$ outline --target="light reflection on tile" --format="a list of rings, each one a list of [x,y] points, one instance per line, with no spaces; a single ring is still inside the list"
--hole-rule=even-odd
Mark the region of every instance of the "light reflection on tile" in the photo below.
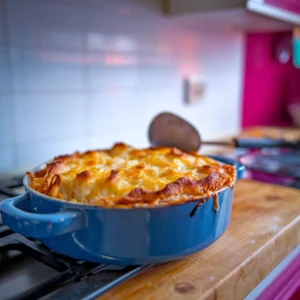
[[[136,41],[129,36],[118,34],[120,35],[112,35],[104,34],[96,32],[88,32],[87,35],[87,46],[90,51],[119,51],[124,53],[125,52],[135,52],[137,47],[136,42]]]

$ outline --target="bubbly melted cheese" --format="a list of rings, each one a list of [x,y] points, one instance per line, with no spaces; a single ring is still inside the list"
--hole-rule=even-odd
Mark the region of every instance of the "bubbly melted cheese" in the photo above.
[[[199,182],[213,172],[220,174],[222,181],[222,185],[229,185],[235,182],[235,171],[233,167],[227,165],[225,169],[216,161],[208,157],[185,153],[175,148],[152,148],[139,150],[123,144],[116,144],[112,149],[92,151],[57,157],[44,169],[33,174],[29,173],[31,187],[40,192],[50,196],[69,201],[98,205],[113,206],[126,197],[129,202],[138,203],[152,202],[157,204],[161,198],[167,201],[179,199],[178,192],[166,191],[166,187],[182,178],[188,178],[193,183]],[[200,197],[205,191],[202,186],[190,185],[194,187],[188,192],[182,192],[181,199]],[[133,193],[134,189],[140,193]]]

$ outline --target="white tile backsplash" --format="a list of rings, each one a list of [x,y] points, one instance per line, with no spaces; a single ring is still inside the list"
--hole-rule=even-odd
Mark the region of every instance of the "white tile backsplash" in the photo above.
[[[122,142],[126,141],[127,144],[136,146],[137,147],[145,147],[149,145],[149,143],[147,137],[147,132],[146,128],[143,128],[138,126],[134,131],[134,133],[130,131],[124,130],[120,130],[113,132],[110,131],[108,134],[105,130],[101,132],[94,136],[92,136],[89,142],[89,148],[92,149],[100,149],[107,148],[111,146],[117,142]]]
[[[138,146],[148,146],[147,128],[153,117],[161,111],[170,111],[180,115],[194,124],[204,138],[210,139],[239,130],[243,64],[243,34],[221,29],[210,29],[194,22],[190,23],[185,19],[167,17],[162,14],[159,1],[146,0],[84,1],[30,0],[16,1],[0,0],[0,7],[6,7],[0,13],[0,17],[7,20],[0,29],[0,157],[7,157],[0,164],[0,172],[28,169],[59,154],[92,148],[108,147],[118,140]],[[183,78],[198,74],[205,78],[206,90],[203,99],[198,103],[189,106],[183,103]]]
[[[1,173],[8,172],[12,171],[10,170],[16,169],[15,150],[14,145],[10,144],[6,145],[0,145],[0,167]]]
[[[12,95],[8,93],[1,93],[0,91],[0,147],[5,146],[11,145],[13,144],[15,140],[14,133],[14,127],[13,110]]]
[[[64,51],[29,49],[31,50],[24,50],[13,48],[10,49],[11,62],[11,66],[13,77],[13,89],[17,92],[59,92],[63,91],[74,92],[82,92],[86,90],[84,78],[84,69],[82,63],[82,54],[75,54]]]
[[[7,31],[6,24],[6,0],[0,0],[0,47],[4,45],[6,45],[5,44],[7,40],[7,36],[6,31]]]
[[[66,6],[59,3],[52,3],[52,1],[32,1],[28,0],[20,1],[11,1],[7,0],[7,5],[9,28],[9,38],[10,46],[17,49],[48,50],[62,50],[66,49],[72,53],[83,50],[83,34],[84,14],[82,8],[75,6]]]
[[[82,151],[86,149],[89,145],[88,139],[83,137],[81,138],[72,138],[58,139],[38,140],[34,142],[18,142],[16,152],[17,157],[16,162],[16,167],[18,170],[25,169],[29,170],[35,167],[40,164],[44,163],[50,160],[56,156],[75,152],[76,151]]]
[[[82,137],[86,135],[87,131],[86,121],[87,119],[87,113],[86,104],[87,98],[85,94],[81,94],[31,93],[24,95],[20,93],[14,95],[15,114],[16,140],[19,142],[30,142],[34,144],[36,140],[54,139],[64,139],[70,137]]]
[[[0,44],[0,93],[7,93],[11,92],[12,88],[11,68],[10,64],[9,53],[9,48],[7,47],[2,47]]]
[[[118,66],[112,67],[108,67],[102,63],[94,63],[87,66],[88,76],[88,86],[91,91],[105,92],[118,93],[126,89],[127,93],[138,87],[139,83],[139,76],[138,71],[136,67]]]

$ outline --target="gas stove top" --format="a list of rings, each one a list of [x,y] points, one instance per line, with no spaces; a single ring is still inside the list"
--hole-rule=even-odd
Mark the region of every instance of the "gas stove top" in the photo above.
[[[0,216],[0,281],[1,299],[93,299],[122,282],[140,273],[150,266],[127,266],[105,265],[78,261],[54,252],[33,239],[26,238],[12,231],[3,224]],[[239,150],[225,155],[243,161],[248,167],[246,177],[261,181],[300,188],[299,172],[300,168],[299,161],[300,153],[289,154],[273,151],[248,152],[243,150]],[[22,185],[22,176],[14,177],[0,178],[0,201],[24,193]]]
[[[71,258],[56,253],[44,246],[39,242],[33,239],[26,238],[18,234],[11,231],[7,226],[3,224],[0,216],[0,281],[1,299],[89,299],[93,299],[121,282],[130,278],[148,268],[150,266],[127,266],[107,265],[77,261]],[[0,179],[0,201],[20,194],[24,192],[22,185],[22,177],[11,177]]]

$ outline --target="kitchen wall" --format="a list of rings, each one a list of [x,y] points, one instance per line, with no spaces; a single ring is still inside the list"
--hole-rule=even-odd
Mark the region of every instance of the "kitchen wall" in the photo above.
[[[125,141],[136,146],[148,146],[147,127],[155,114],[167,110],[178,114],[192,122],[201,132],[204,138],[208,139],[236,132],[240,126],[241,94],[243,67],[243,35],[221,26],[193,21],[182,18],[172,18],[161,15],[161,1],[143,0],[118,1],[44,0],[0,0],[0,173],[30,168],[56,155],[90,148],[107,147],[117,141]],[[206,91],[202,100],[192,105],[184,105],[182,98],[183,77],[197,74],[205,77]]]

